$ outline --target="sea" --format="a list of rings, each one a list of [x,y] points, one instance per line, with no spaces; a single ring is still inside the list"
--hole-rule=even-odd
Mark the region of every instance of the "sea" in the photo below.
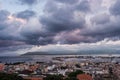
[[[53,60],[53,58],[58,57],[63,57],[64,59],[64,61],[79,61],[79,62],[83,60],[90,60],[94,62],[106,62],[111,60],[111,58],[104,58],[104,59],[100,57],[114,57],[113,60],[114,61],[120,62],[120,55],[116,54],[113,55],[109,54],[104,54],[100,55],[96,54],[97,55],[93,54],[95,55],[34,55],[20,56],[0,56],[0,62],[3,63],[9,63],[24,62],[49,62]],[[92,58],[87,58],[87,56],[92,56]],[[77,56],[85,56],[82,58]],[[68,58],[65,58],[66,57]]]

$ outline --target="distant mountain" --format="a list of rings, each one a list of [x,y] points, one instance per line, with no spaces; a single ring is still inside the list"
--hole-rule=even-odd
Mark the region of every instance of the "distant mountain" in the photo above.
[[[22,54],[22,56],[25,55],[41,55],[46,54],[47,55],[49,53],[45,52],[28,52],[24,54]]]
[[[24,54],[22,54],[22,56],[29,55],[85,55],[83,54],[87,55],[98,54],[120,54],[120,50],[114,50],[110,49],[112,50],[102,49],[104,50],[82,50],[74,52],[53,52],[55,51],[51,52],[28,52]]]
[[[51,52],[53,53],[49,52],[28,52],[26,53],[21,55],[21,56],[30,55],[73,55],[77,53],[58,53],[54,52],[56,53]]]

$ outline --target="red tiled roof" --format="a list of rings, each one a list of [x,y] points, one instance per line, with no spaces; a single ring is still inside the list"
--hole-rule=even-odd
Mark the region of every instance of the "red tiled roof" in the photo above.
[[[0,70],[1,72],[4,68],[4,64],[0,64]]]
[[[78,76],[77,74],[77,79],[82,80],[93,80],[92,77],[92,76],[85,74],[79,74]]]

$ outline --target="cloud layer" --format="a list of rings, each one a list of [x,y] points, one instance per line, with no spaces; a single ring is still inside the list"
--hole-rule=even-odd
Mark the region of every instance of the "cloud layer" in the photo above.
[[[7,9],[7,10],[0,8],[0,47],[14,46],[19,45],[39,45],[58,44],[71,44],[90,43],[95,43],[103,40],[106,39],[115,41],[120,39],[120,8],[119,10],[120,5],[120,1],[118,0],[110,1],[112,0],[97,0],[99,1],[93,0],[45,0],[44,5],[41,7],[38,6],[43,3],[41,2],[43,1],[33,0],[20,0],[17,2],[21,3],[16,5],[21,6],[29,6],[28,9],[22,9],[19,11],[13,13]],[[36,6],[37,8],[38,11],[36,11]],[[39,12],[39,8],[40,10],[41,8],[40,13]]]

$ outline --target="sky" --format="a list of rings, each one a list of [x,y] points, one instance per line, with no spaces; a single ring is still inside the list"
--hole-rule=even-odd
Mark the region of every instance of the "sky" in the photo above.
[[[99,50],[97,49],[104,50],[120,50],[120,0],[0,0],[0,56],[11,55],[13,55],[11,56],[23,54],[27,52],[41,51],[56,52],[80,52],[80,50]]]

